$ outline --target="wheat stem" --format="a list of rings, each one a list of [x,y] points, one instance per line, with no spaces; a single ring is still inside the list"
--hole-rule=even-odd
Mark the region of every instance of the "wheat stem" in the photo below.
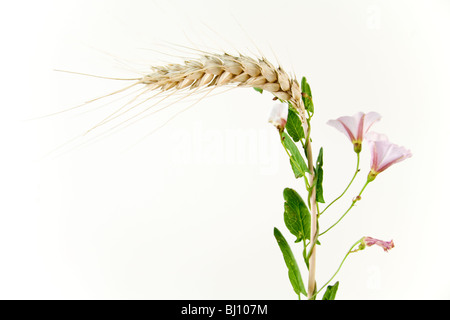
[[[309,259],[308,291],[308,299],[313,299],[316,287],[315,273],[316,269],[316,242],[318,233],[317,232],[317,214],[316,187],[314,183],[314,166],[312,149],[310,136],[311,128],[308,121],[306,125],[303,124],[305,135],[307,138],[305,142],[306,146],[306,152],[308,164],[308,168],[310,172],[309,177],[309,183],[312,187],[309,197],[309,202],[311,211],[310,242],[312,246],[310,250]],[[300,102],[300,106],[302,110],[305,110],[302,99]]]

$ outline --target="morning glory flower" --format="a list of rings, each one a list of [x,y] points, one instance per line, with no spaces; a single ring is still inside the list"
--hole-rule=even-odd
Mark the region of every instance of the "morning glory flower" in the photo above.
[[[362,143],[365,135],[373,124],[381,119],[381,117],[378,113],[374,112],[370,112],[366,114],[362,112],[359,112],[352,116],[344,116],[339,118],[335,120],[329,120],[327,124],[334,127],[345,134],[350,140],[354,146],[354,150],[356,153],[360,153],[362,147]]]
[[[370,144],[371,152],[371,169],[369,175],[369,180],[373,180],[377,175],[385,170],[394,164],[402,161],[412,156],[412,152],[404,147],[399,146],[390,142],[385,135],[375,133],[371,133],[368,139]]]

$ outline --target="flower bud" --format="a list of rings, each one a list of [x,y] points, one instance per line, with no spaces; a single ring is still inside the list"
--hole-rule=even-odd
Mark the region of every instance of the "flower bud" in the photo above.
[[[274,105],[270,115],[268,121],[274,125],[280,132],[283,131],[286,125],[287,121],[288,113],[289,109],[287,104],[279,104],[281,103]]]
[[[367,246],[369,247],[375,245],[377,245],[381,247],[386,252],[395,247],[394,246],[393,240],[389,241],[384,241],[380,240],[370,237],[363,237],[361,241],[360,249],[362,250],[363,249]]]

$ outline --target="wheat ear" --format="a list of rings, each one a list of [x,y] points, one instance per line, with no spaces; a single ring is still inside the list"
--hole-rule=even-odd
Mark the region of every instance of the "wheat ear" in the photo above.
[[[299,109],[302,120],[306,120],[305,113],[301,100],[301,91],[298,81],[294,78],[289,77],[287,73],[280,67],[276,67],[264,58],[257,60],[244,55],[236,56],[225,53],[223,54],[205,54],[197,59],[187,60],[182,64],[169,64],[164,66],[152,67],[153,72],[142,77],[139,82],[148,86],[149,89],[155,90],[159,89],[163,91],[176,90],[180,90],[186,88],[192,89],[204,87],[216,87],[234,85],[238,87],[256,87],[269,92],[279,99],[291,102],[293,106]]]

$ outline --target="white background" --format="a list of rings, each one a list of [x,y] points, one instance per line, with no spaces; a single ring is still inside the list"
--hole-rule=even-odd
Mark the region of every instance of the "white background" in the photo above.
[[[136,77],[136,71],[145,73],[153,63],[182,62],[172,55],[191,56],[188,50],[171,44],[211,50],[263,54],[299,78],[306,76],[311,84],[316,110],[313,122],[313,152],[324,146],[325,199],[330,201],[342,191],[354,171],[355,157],[347,137],[325,124],[327,120],[362,111],[378,111],[384,118],[372,128],[388,135],[391,141],[412,149],[413,157],[380,174],[342,223],[322,238],[318,253],[317,279],[319,287],[328,280],[353,242],[365,235],[386,240],[394,239],[396,247],[388,253],[374,247],[350,256],[336,279],[341,281],[337,299],[450,299],[448,232],[449,221],[448,192],[450,53],[450,1],[441,1],[185,1],[9,1],[0,12],[1,48],[0,165],[0,299],[295,299],[280,251],[273,237],[273,227],[279,227],[292,246],[294,238],[284,226],[282,188],[291,187],[305,195],[301,181],[293,179],[289,163],[267,118],[273,104],[270,93],[260,95],[250,89],[237,89],[202,100],[150,136],[150,131],[176,113],[176,104],[117,133],[86,145],[70,144],[50,154],[57,146],[84,132],[116,110],[127,100],[93,104],[59,115],[30,121],[26,119],[65,109],[124,86],[124,82],[86,77],[52,71],[59,69],[116,77]],[[365,181],[370,157],[366,147],[361,159],[362,171],[345,198],[320,218],[322,231],[337,219]],[[98,133],[94,130],[79,141],[88,141]],[[292,247],[301,264],[301,247]],[[307,274],[302,265],[302,274],[306,284]]]

